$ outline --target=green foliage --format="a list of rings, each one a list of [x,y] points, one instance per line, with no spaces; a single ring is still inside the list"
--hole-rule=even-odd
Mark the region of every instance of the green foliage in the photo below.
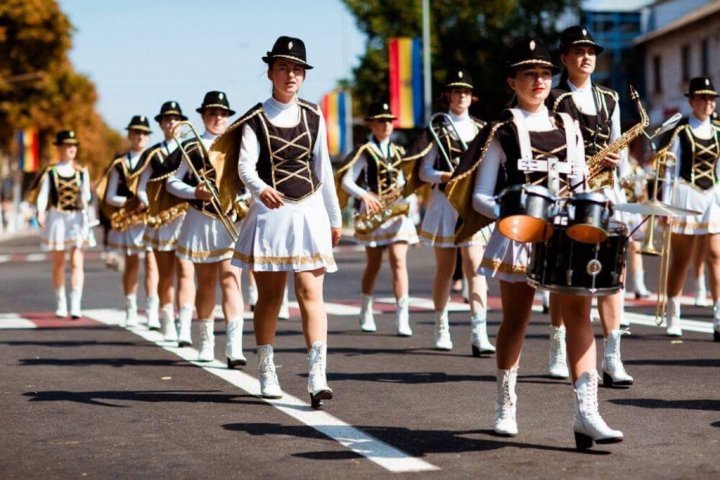
[[[446,70],[460,65],[472,71],[479,102],[474,108],[474,113],[484,118],[494,118],[510,99],[504,76],[505,59],[510,46],[517,40],[531,35],[544,39],[551,48],[557,44],[558,33],[555,27],[555,20],[569,9],[578,10],[580,0],[430,0],[431,18],[430,22],[432,75],[434,97],[438,97],[443,84]],[[421,37],[422,33],[421,0],[343,0],[355,17],[358,28],[368,36],[366,53],[360,64],[354,71],[353,94],[356,111],[363,111],[370,102],[380,97],[388,97],[389,91],[387,41],[390,37],[401,36]]]

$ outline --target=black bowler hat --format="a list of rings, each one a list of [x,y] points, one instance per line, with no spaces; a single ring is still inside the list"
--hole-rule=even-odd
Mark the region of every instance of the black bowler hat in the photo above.
[[[711,79],[707,77],[695,77],[690,80],[688,93],[684,93],[687,98],[693,95],[711,95],[717,97],[718,94],[715,88]]]
[[[448,90],[455,88],[466,88],[474,91],[473,80],[471,74],[469,71],[463,68],[455,68],[448,71],[446,79],[445,89]]]
[[[511,50],[506,72],[508,75],[512,75],[517,68],[524,67],[540,66],[550,68],[553,74],[557,73],[561,70],[553,64],[551,55],[544,43],[539,39],[534,39],[528,38],[517,43]]]
[[[201,114],[203,113],[205,109],[211,108],[215,108],[227,111],[230,116],[234,115],[236,112],[230,108],[229,102],[227,96],[224,92],[218,91],[210,91],[205,94],[201,107],[197,108],[196,111]]]
[[[134,130],[140,131],[146,133],[152,133],[149,124],[148,118],[142,115],[136,115],[132,117],[132,118],[129,124],[126,128],[127,131]]]
[[[65,144],[70,145],[78,145],[79,142],[74,131],[72,130],[60,130],[56,135],[56,139],[54,143],[57,146]]]
[[[183,122],[189,119],[183,115],[182,110],[179,104],[175,101],[168,101],[163,103],[160,110],[160,113],[154,117],[155,121],[161,122],[162,118],[166,116],[174,115],[179,117]]]
[[[373,102],[369,107],[365,119],[366,121],[383,119],[394,120],[397,118],[392,112],[387,102]]]
[[[574,26],[566,29],[561,33],[560,40],[560,51],[565,54],[571,46],[578,45],[589,45],[595,48],[595,54],[599,54],[605,49],[597,44],[587,28],[580,26]]]
[[[266,56],[262,57],[262,60],[266,63],[270,64],[273,60],[278,58],[282,59],[286,59],[301,65],[306,69],[310,69],[314,68],[306,62],[306,51],[304,42],[301,39],[287,36],[281,36],[276,41],[271,51],[267,52]]]

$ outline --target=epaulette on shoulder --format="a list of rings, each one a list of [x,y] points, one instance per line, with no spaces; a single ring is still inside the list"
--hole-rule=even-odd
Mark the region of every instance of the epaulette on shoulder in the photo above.
[[[556,112],[561,102],[565,100],[567,98],[571,98],[572,94],[572,92],[563,92],[556,97],[551,107],[551,112]]]
[[[597,90],[606,95],[611,97],[616,101],[614,102],[618,102],[619,98],[619,93],[614,90],[604,86],[600,85],[596,85],[594,86],[598,89]]]
[[[472,121],[476,124],[475,125],[481,129],[485,127],[487,124],[488,123],[484,121],[475,117],[471,117]]]
[[[396,152],[402,156],[405,155],[406,151],[406,150],[403,146],[395,144],[392,144],[392,146]]]
[[[258,115],[262,112],[262,103],[257,103],[255,105],[242,115],[229,126],[223,134],[216,138],[216,141],[227,136],[227,134],[240,127],[250,119]]]
[[[311,111],[319,115],[323,114],[322,113],[318,105],[307,101],[303,99],[298,99],[298,105]]]

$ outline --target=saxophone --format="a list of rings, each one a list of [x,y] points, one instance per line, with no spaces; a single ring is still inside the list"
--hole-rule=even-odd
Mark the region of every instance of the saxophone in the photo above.
[[[133,226],[147,221],[148,215],[146,210],[139,210],[140,202],[136,196],[127,201],[125,205],[112,214],[110,218],[111,228],[119,232],[123,232]]]
[[[612,143],[606,146],[587,160],[588,174],[587,180],[590,190],[598,190],[607,187],[613,187],[615,180],[615,168],[609,168],[603,165],[603,161],[606,156],[611,153],[617,153],[626,147],[637,137],[643,133],[645,129],[649,124],[649,118],[642,105],[637,91],[630,85],[630,99],[635,102],[640,118],[640,122],[632,127]]]
[[[363,213],[357,213],[354,218],[354,227],[356,233],[365,235],[374,231],[391,218],[398,216],[408,214],[410,205],[407,203],[396,203],[396,201],[402,197],[402,189],[396,189],[382,196],[379,199],[382,205],[381,209],[373,214]]]
[[[168,224],[186,212],[188,207],[188,203],[182,203],[160,212],[156,215],[148,215],[147,220],[147,225],[154,229],[160,228]]]

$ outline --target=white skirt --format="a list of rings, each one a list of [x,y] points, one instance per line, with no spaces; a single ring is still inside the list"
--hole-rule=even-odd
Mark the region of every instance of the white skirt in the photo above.
[[[405,242],[409,244],[415,244],[419,242],[416,228],[411,218],[407,215],[401,215],[389,219],[375,230],[366,234],[362,234],[355,232],[354,237],[357,243],[369,247],[378,247],[401,242]],[[407,203],[409,199],[402,199],[396,203]]]
[[[233,265],[255,271],[308,271],[323,268],[329,273],[337,271],[332,249],[331,227],[321,190],[296,203],[287,201],[279,209],[269,209],[260,201],[253,201],[245,218],[233,256]]]
[[[146,250],[143,240],[145,225],[146,224],[142,223],[131,227],[122,232],[112,229],[109,230],[108,235],[108,247],[125,255],[138,255],[143,254]]]
[[[180,234],[185,214],[182,214],[167,224],[159,228],[153,228],[148,225],[145,229],[143,240],[146,246],[150,249],[160,251],[175,251]]]
[[[233,250],[233,241],[230,234],[219,219],[205,214],[190,205],[185,216],[180,231],[175,251],[178,258],[201,264],[221,262],[232,258]],[[235,224],[236,232],[239,228],[239,224]]]
[[[455,229],[458,217],[458,213],[450,203],[444,193],[438,189],[433,189],[430,198],[428,206],[421,226],[421,230],[419,235],[423,243],[430,246],[438,248],[451,248],[464,247],[478,245],[485,246],[489,239],[493,229],[491,225],[477,232],[469,239],[457,245],[454,243],[455,237]]]
[[[478,273],[488,277],[513,283],[526,282],[527,278],[526,274],[533,244],[518,242],[510,239],[501,234],[499,230],[495,229],[492,233],[479,268]]]
[[[45,227],[41,233],[42,241],[42,249],[46,251],[63,251],[74,248],[90,247],[94,247],[96,243],[92,230],[88,231],[87,239],[84,238],[83,231],[83,215],[81,211],[62,212],[52,207],[47,214]]]
[[[627,226],[629,232],[631,232],[642,222],[643,218],[640,214],[635,214],[618,210],[614,210],[611,219],[616,222],[621,223]],[[613,187],[607,187],[599,191],[601,192],[613,205],[627,203],[625,191],[617,184]],[[638,240],[642,240],[643,234],[639,229],[633,236],[633,239]]]
[[[699,215],[672,218],[672,233],[691,235],[715,234],[720,233],[720,184],[706,190],[697,189],[682,179],[675,183],[672,201],[673,206],[703,212]]]

